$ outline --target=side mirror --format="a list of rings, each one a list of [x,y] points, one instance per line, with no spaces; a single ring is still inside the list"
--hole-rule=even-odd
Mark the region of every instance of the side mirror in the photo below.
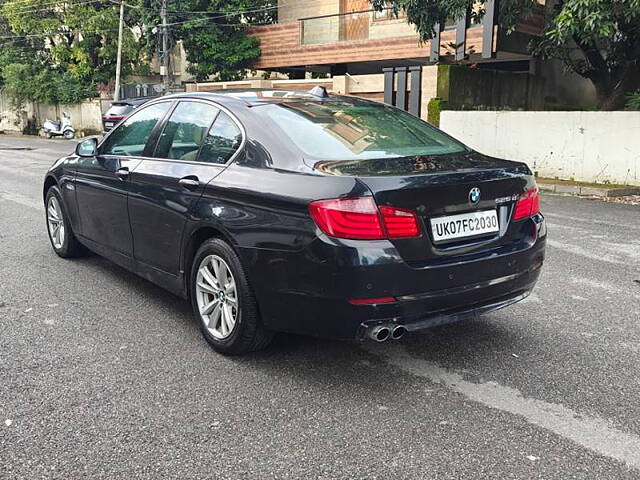
[[[98,142],[96,138],[89,138],[77,144],[75,151],[76,155],[83,157],[91,157],[97,155],[97,150]]]

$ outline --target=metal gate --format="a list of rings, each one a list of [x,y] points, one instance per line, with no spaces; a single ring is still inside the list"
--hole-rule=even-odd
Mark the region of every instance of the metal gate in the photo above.
[[[416,116],[420,117],[421,113],[422,81],[422,66],[411,66],[409,67],[392,67],[383,69],[384,75],[384,103],[395,106]]]

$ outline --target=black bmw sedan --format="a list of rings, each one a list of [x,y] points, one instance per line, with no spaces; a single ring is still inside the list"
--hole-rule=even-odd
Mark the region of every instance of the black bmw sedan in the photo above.
[[[502,308],[525,298],[536,284],[544,258],[546,231],[534,178],[526,164],[491,158],[474,151],[416,117],[386,105],[349,97],[329,96],[317,89],[309,93],[257,90],[173,95],[154,100],[139,108],[102,140],[88,139],[78,145],[75,154],[58,160],[46,175],[43,191],[49,237],[55,253],[64,258],[79,255],[89,249],[190,301],[205,338],[219,353],[241,354],[267,345],[274,331],[344,339],[394,340],[409,332],[467,318]]]

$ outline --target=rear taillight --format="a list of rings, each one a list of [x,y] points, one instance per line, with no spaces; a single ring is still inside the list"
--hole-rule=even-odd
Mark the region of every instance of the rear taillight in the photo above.
[[[125,117],[123,116],[105,116],[104,115],[103,120],[108,121],[119,121],[123,119]]]
[[[409,210],[385,206],[381,206],[379,209],[382,215],[383,223],[389,238],[399,238],[416,237],[420,235],[418,227],[417,218],[415,213]]]
[[[326,234],[334,237],[356,239],[381,239],[385,238],[376,204],[372,197],[364,197],[360,198],[348,198],[318,201],[310,204],[309,208],[312,217],[320,229]]]
[[[513,219],[518,220],[535,215],[539,212],[539,199],[538,188],[536,187],[527,191],[518,198],[515,208]]]
[[[377,240],[391,238],[397,238],[416,237],[420,235],[416,214],[408,210],[384,206],[379,208],[372,197],[356,197],[316,201],[311,203],[309,207],[310,213],[315,222],[324,233],[333,237],[363,240]]]

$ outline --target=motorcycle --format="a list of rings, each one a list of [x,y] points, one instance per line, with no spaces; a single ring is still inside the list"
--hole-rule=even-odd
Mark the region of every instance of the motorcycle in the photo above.
[[[70,116],[67,112],[63,112],[62,116],[63,116],[62,120],[54,120],[46,119],[44,123],[43,128],[45,134],[47,138],[51,138],[54,136],[62,136],[66,139],[73,139],[75,136],[75,129],[73,128]]]

